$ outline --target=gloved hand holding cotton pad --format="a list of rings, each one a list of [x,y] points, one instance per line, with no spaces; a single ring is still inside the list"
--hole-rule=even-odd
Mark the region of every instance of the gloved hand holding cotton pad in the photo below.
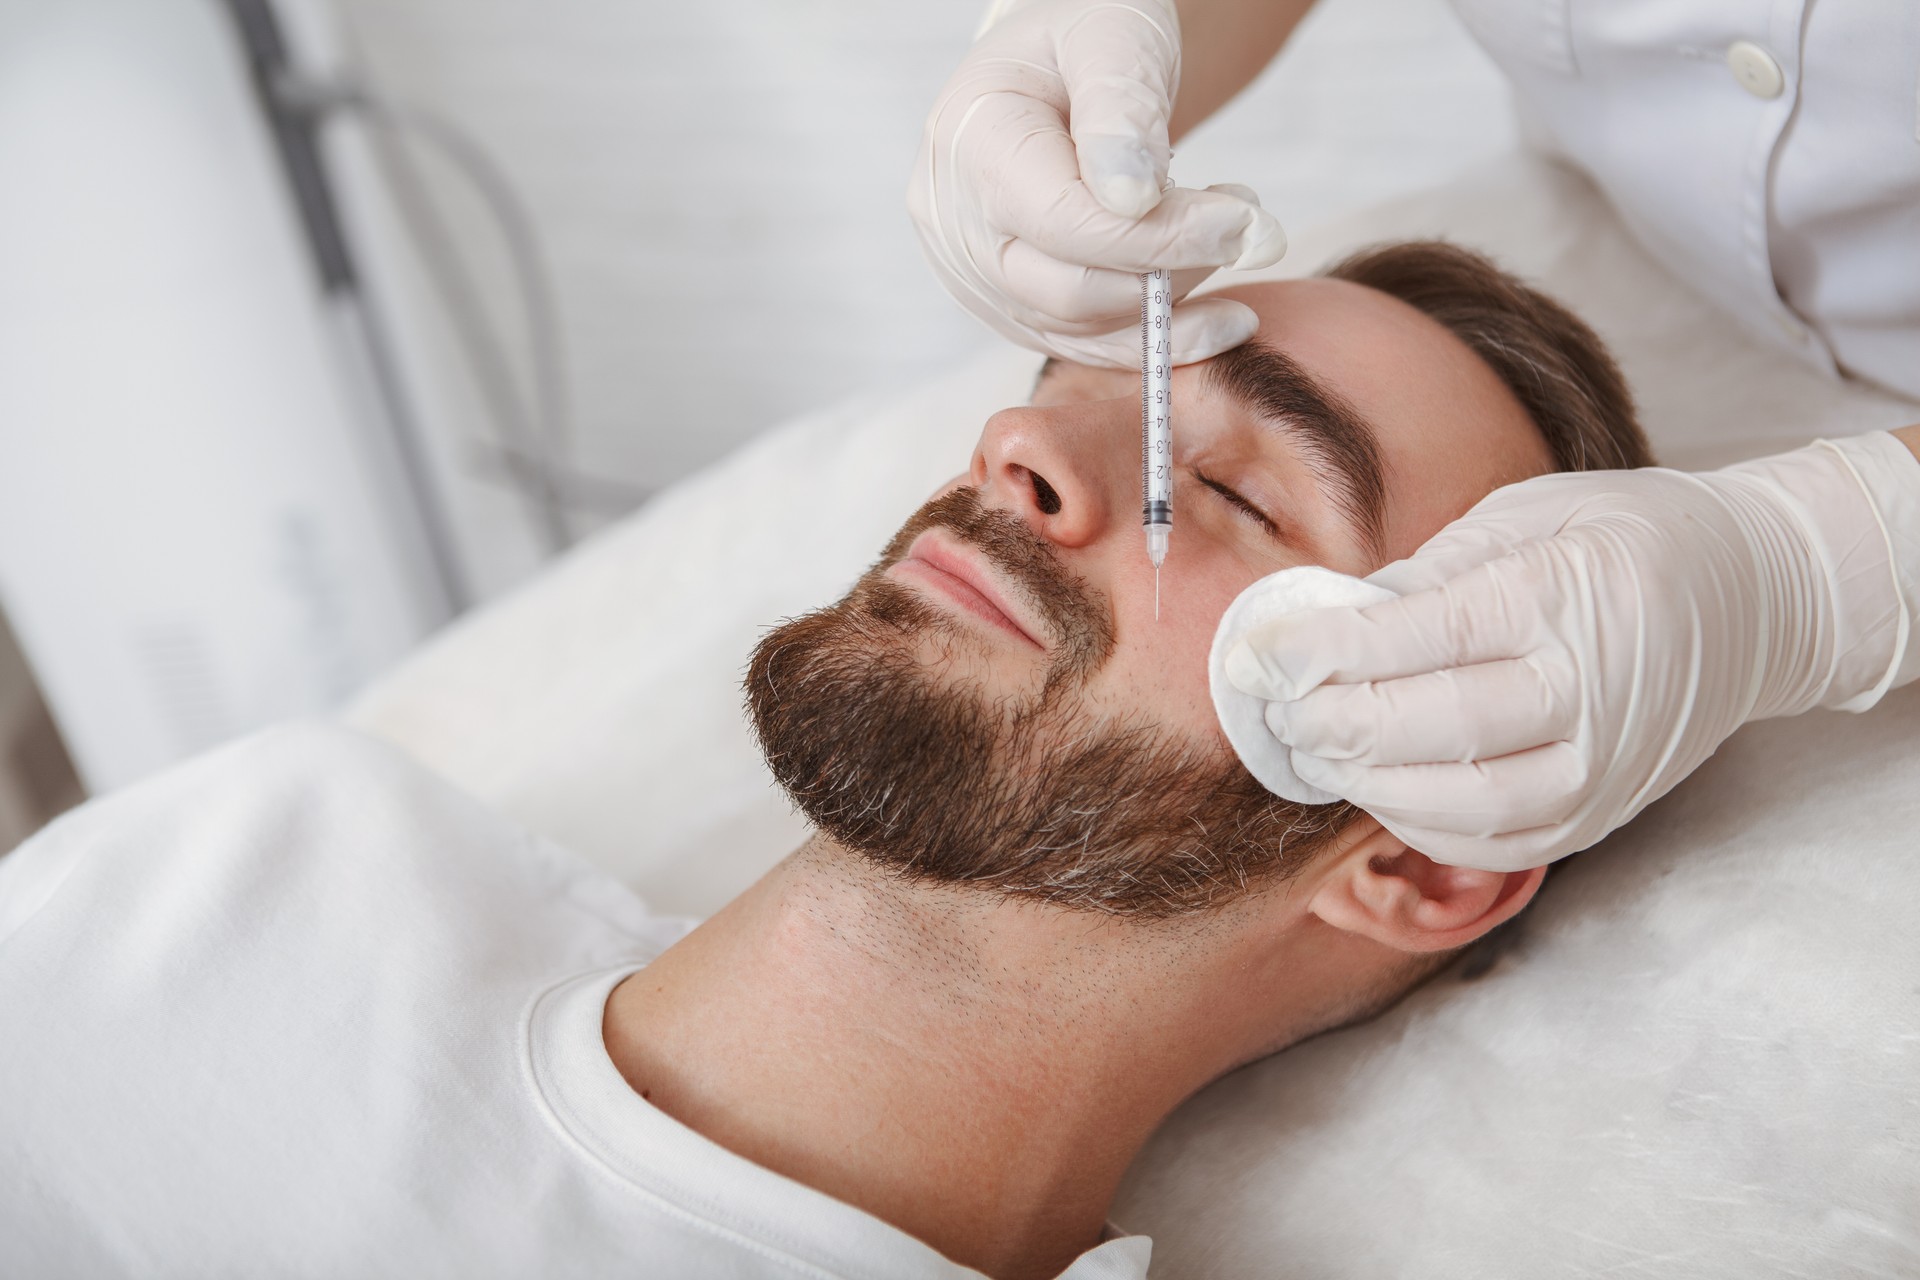
[[[1815,709],[1866,710],[1890,689],[1920,678],[1920,586],[1909,568],[1920,539],[1914,453],[1891,433],[1872,433],[1696,474],[1658,468],[1537,476],[1494,491],[1408,558],[1386,565],[1364,582],[1316,568],[1293,569],[1253,583],[1222,616],[1209,660],[1212,697],[1230,743],[1254,776],[1276,794],[1302,802],[1336,798],[1299,774],[1330,785],[1435,862],[1502,872],[1535,867],[1594,844],[1675,786],[1745,723]],[[1304,609],[1325,614],[1281,623]]]
[[[1285,799],[1308,804],[1326,804],[1343,798],[1300,780],[1291,763],[1292,749],[1275,735],[1266,722],[1268,700],[1240,690],[1227,675],[1228,655],[1245,639],[1276,620],[1306,610],[1344,606],[1367,606],[1395,598],[1394,593],[1379,585],[1318,566],[1301,566],[1269,575],[1246,587],[1224,613],[1217,627],[1209,658],[1209,689],[1221,725],[1241,762],[1264,787]],[[1252,646],[1237,661],[1258,661],[1257,646]]]

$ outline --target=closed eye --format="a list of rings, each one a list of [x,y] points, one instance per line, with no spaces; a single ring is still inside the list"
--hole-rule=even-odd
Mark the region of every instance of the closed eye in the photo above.
[[[1277,525],[1248,499],[1234,489],[1203,473],[1195,471],[1195,479],[1221,496],[1244,515],[1260,525],[1267,534],[1278,537]]]

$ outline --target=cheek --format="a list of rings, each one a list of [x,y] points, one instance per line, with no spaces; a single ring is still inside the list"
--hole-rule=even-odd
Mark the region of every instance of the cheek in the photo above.
[[[1123,604],[1117,621],[1115,656],[1096,683],[1095,697],[1110,715],[1138,718],[1203,739],[1225,741],[1217,723],[1208,686],[1207,661],[1217,622],[1239,591],[1256,579],[1242,568],[1211,572],[1192,566],[1176,579],[1177,563],[1171,556],[1163,570],[1160,620],[1153,617],[1151,571],[1147,566],[1145,593],[1130,596],[1135,605]]]

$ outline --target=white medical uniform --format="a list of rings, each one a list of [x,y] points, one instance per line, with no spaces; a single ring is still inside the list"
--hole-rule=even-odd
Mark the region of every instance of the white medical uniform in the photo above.
[[[1453,0],[1465,22],[1513,81],[1529,133],[1591,174],[1645,247],[1670,269],[1762,338],[1828,370],[1835,368],[1920,399],[1920,4],[1913,0]]]
[[[517,829],[388,747],[341,729],[302,725],[261,734],[73,813],[0,862],[0,1276],[39,1280],[67,1277],[613,1277],[669,1280],[858,1277],[864,1280],[980,1280],[924,1244],[863,1212],[735,1156],[652,1108],[628,1087],[604,1049],[601,1018],[612,987],[683,934],[688,923],[655,917],[627,889],[557,847]],[[1151,1242],[1132,1236],[1084,1253],[1065,1274],[1075,1280],[1144,1277]]]

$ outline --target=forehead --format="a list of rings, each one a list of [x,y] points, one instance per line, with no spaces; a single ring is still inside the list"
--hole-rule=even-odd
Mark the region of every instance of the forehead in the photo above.
[[[1408,304],[1360,285],[1326,278],[1250,284],[1217,291],[1254,309],[1261,321],[1256,339],[1287,354],[1328,391],[1344,400],[1373,428],[1387,484],[1383,549],[1390,559],[1404,557],[1496,487],[1552,470],[1551,454],[1525,410],[1495,372],[1448,329]],[[1056,376],[1059,395],[1126,394],[1139,375],[1069,367]],[[1175,435],[1179,435],[1181,391],[1176,390]]]

